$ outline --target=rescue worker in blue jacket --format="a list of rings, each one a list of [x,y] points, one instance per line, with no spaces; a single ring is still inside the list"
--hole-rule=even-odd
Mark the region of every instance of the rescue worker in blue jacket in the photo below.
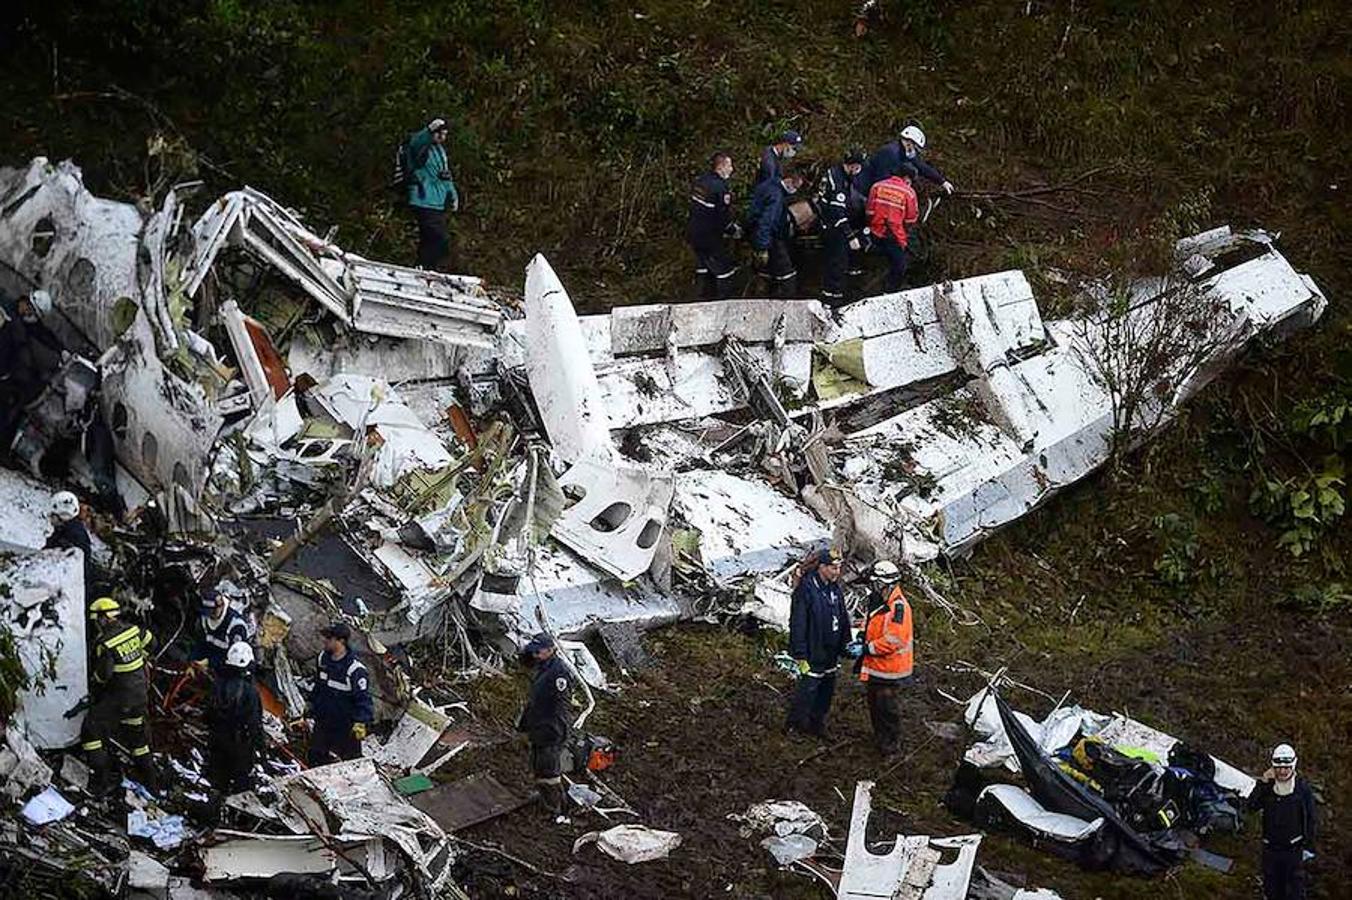
[[[208,755],[206,775],[213,788],[225,795],[253,788],[252,771],[258,754],[264,745],[261,700],[251,672],[254,660],[252,647],[246,641],[238,641],[228,649],[221,673],[213,686],[212,698],[206,716],[209,732]]]
[[[725,247],[724,239],[741,237],[741,228],[732,218],[731,208],[732,196],[728,181],[733,172],[732,158],[725,152],[717,152],[710,158],[710,170],[697,178],[691,188],[687,239],[696,255],[696,278],[700,285],[701,299],[725,299],[730,296],[736,268]]]
[[[879,148],[868,161],[865,171],[868,189],[900,170],[904,162],[914,167],[919,176],[940,186],[945,193],[952,194],[955,189],[953,184],[935,167],[924,160],[922,154],[926,144],[925,134],[917,125],[911,124],[901,130],[898,140],[890,142]]]
[[[564,788],[562,782],[562,758],[571,728],[571,700],[572,680],[567,667],[558,656],[555,642],[547,633],[541,633],[534,636],[521,651],[521,660],[532,669],[531,684],[526,704],[517,722],[517,730],[527,735],[530,747],[529,764],[545,809],[559,825],[567,823],[564,813]]]
[[[311,702],[314,725],[307,762],[311,767],[361,757],[361,744],[373,719],[373,705],[370,691],[368,670],[349,647],[351,632],[346,622],[335,622],[321,631],[326,647],[319,657]]]
[[[826,718],[833,698],[840,659],[848,653],[852,643],[851,625],[839,581],[842,559],[840,553],[832,548],[819,551],[815,570],[804,573],[795,589],[791,599],[789,650],[798,668],[798,680],[787,718],[786,729],[824,738]]]
[[[770,280],[770,297],[790,297],[795,294],[797,273],[790,246],[794,235],[794,226],[788,207],[789,201],[802,185],[802,177],[797,171],[788,170],[779,179],[760,183],[754,190],[748,211],[746,229],[750,236],[758,271]]]
[[[223,672],[228,651],[235,643],[248,641],[248,628],[243,616],[232,607],[227,598],[212,587],[202,591],[200,623],[202,633],[193,658],[206,665],[213,676],[219,676]]]
[[[861,251],[861,243],[851,216],[852,195],[855,191],[854,182],[861,172],[864,160],[862,150],[850,150],[840,163],[827,169],[818,182],[816,200],[822,224],[823,271],[822,280],[822,303],[832,307],[840,305],[846,300],[846,277],[850,269],[850,253]]]
[[[60,491],[52,496],[49,508],[49,518],[53,531],[44,544],[44,549],[75,549],[81,552],[86,595],[96,593],[96,572],[92,556],[92,542],[88,529],[81,518],[81,504],[76,495],[68,491]]]
[[[417,259],[419,267],[430,271],[445,266],[450,247],[446,212],[459,212],[460,196],[449,169],[448,157],[444,146],[449,134],[448,124],[444,118],[436,117],[424,128],[410,136],[407,144],[409,172],[408,203],[413,212],[418,231]]]
[[[777,141],[762,150],[755,184],[758,186],[763,183],[776,181],[783,176],[784,169],[783,161],[794,158],[803,142],[803,138],[797,131],[789,130],[784,132]]]

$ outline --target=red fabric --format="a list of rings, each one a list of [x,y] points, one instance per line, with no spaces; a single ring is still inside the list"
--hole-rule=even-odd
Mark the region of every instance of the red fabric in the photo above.
[[[900,177],[894,175],[875,184],[870,190],[866,208],[866,213],[871,234],[880,238],[892,237],[900,246],[905,247],[908,243],[907,228],[918,220],[918,201],[913,187]]]

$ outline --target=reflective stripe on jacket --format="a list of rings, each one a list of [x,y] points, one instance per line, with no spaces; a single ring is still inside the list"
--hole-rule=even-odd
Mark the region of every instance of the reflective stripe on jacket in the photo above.
[[[866,645],[859,678],[865,682],[871,678],[897,680],[910,677],[913,670],[913,626],[911,609],[899,586],[893,586],[883,607],[872,612],[865,623],[864,638]]]
[[[95,681],[106,682],[116,675],[123,675],[140,672],[145,663],[146,651],[153,642],[153,635],[136,625],[127,625],[112,632],[111,636],[100,640],[95,649]]]
[[[903,248],[908,245],[907,228],[918,220],[918,202],[913,187],[899,176],[892,176],[874,185],[869,194],[866,211],[869,228],[873,236],[879,239],[890,238]]]

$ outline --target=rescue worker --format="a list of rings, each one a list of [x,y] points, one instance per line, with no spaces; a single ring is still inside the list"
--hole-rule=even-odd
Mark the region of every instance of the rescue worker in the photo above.
[[[231,647],[240,642],[248,642],[248,626],[243,616],[231,606],[227,598],[212,587],[202,591],[200,622],[202,636],[198,643],[194,658],[207,667],[213,676],[219,676],[225,668],[227,653]]]
[[[428,270],[444,270],[450,246],[446,212],[459,212],[460,196],[449,169],[448,157],[444,145],[450,132],[445,118],[438,117],[431,120],[424,128],[410,136],[408,143],[410,181],[408,191],[408,202],[413,212],[418,231],[417,261],[419,267]]]
[[[861,244],[850,215],[854,179],[860,174],[863,161],[861,151],[851,150],[844,157],[842,162],[827,169],[818,182],[816,199],[822,222],[823,271],[822,278],[822,303],[832,307],[842,304],[846,298],[845,291],[846,276],[850,268],[850,252],[861,250]]]
[[[214,789],[224,794],[231,794],[250,789],[253,785],[251,775],[257,755],[263,744],[262,705],[252,674],[254,655],[251,645],[241,640],[231,645],[226,654],[221,675],[215,682],[208,714],[209,742],[206,775]]]
[[[869,160],[866,170],[868,188],[887,177],[907,162],[914,167],[918,175],[940,186],[944,192],[951,195],[955,189],[952,183],[936,168],[925,161],[922,155],[926,142],[925,134],[917,125],[911,124],[902,128],[898,139],[880,147]]]
[[[806,572],[794,590],[791,602],[789,650],[798,670],[798,680],[786,722],[786,729],[825,738],[825,725],[835,689],[839,659],[847,654],[847,648],[851,642],[851,628],[839,579],[842,560],[840,553],[832,548],[819,551],[816,569]]]
[[[732,218],[731,208],[732,196],[728,182],[733,172],[732,158],[726,152],[717,152],[710,159],[710,171],[698,177],[691,188],[687,239],[696,256],[696,278],[700,285],[701,299],[725,299],[730,296],[736,267],[724,246],[725,237],[739,238],[742,230]]]
[[[53,495],[50,502],[49,519],[53,527],[52,533],[45,542],[45,549],[63,549],[70,548],[79,550],[82,556],[85,590],[93,594],[95,581],[95,569],[93,564],[90,533],[81,518],[81,502],[71,491],[60,491]]]
[[[145,664],[154,638],[150,632],[120,619],[120,605],[111,597],[101,597],[88,607],[92,630],[90,670],[92,701],[81,731],[81,745],[94,775],[93,792],[102,793],[116,786],[120,780],[105,742],[117,732],[124,747],[131,756],[140,782],[152,790],[155,786],[146,722],[148,698]]]
[[[760,183],[754,190],[747,218],[747,230],[750,235],[758,270],[770,280],[770,297],[792,297],[796,292],[796,270],[791,249],[794,228],[788,207],[789,198],[802,186],[802,175],[789,170],[781,178]]]
[[[526,734],[530,745],[529,764],[544,807],[557,824],[566,824],[568,820],[564,813],[564,789],[562,781],[562,758],[571,729],[571,699],[572,681],[568,668],[558,656],[555,642],[547,633],[538,633],[521,650],[522,662],[531,668],[531,683],[526,703],[517,723],[517,730]]]
[[[873,567],[868,612],[864,623],[859,671],[860,680],[865,683],[868,709],[877,748],[884,757],[898,753],[901,736],[899,696],[900,686],[911,677],[913,668],[913,625],[911,609],[898,583],[900,572],[896,564],[888,560],[879,560]]]
[[[1261,863],[1264,900],[1303,900],[1305,896],[1305,864],[1314,858],[1314,843],[1316,836],[1315,800],[1307,781],[1296,774],[1297,755],[1290,744],[1279,744],[1271,754],[1271,767],[1267,769],[1247,800],[1249,809],[1262,812],[1262,849]]]
[[[772,144],[763,148],[755,184],[758,186],[766,182],[774,182],[783,177],[784,170],[783,161],[792,159],[797,155],[799,147],[803,144],[803,138],[797,131],[787,130]]]
[[[900,288],[909,260],[909,239],[908,230],[918,219],[918,203],[912,183],[915,170],[903,162],[901,170],[873,185],[870,191],[866,207],[868,223],[866,233],[871,236],[872,246],[888,258],[889,266],[884,282],[884,290],[889,293]]]
[[[314,723],[308,758],[310,767],[324,765],[337,761],[361,757],[361,744],[373,719],[373,704],[369,689],[369,673],[365,666],[349,648],[351,630],[345,622],[335,622],[321,631],[325,648],[318,657],[316,675],[311,700]]]

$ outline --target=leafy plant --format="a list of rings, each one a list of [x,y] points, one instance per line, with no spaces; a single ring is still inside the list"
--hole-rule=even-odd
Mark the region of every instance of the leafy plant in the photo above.
[[[1342,582],[1336,582],[1323,585],[1307,584],[1298,587],[1282,600],[1280,605],[1305,611],[1321,613],[1352,604],[1352,594]]]
[[[1345,464],[1340,456],[1331,455],[1325,458],[1322,469],[1304,476],[1285,479],[1266,478],[1259,482],[1250,496],[1250,505],[1255,513],[1281,531],[1278,544],[1296,557],[1302,557],[1313,549],[1319,538],[1344,516],[1346,505]]]
[[[1194,521],[1175,513],[1169,513],[1155,517],[1152,523],[1163,544],[1163,550],[1153,563],[1153,568],[1157,576],[1164,582],[1171,585],[1181,585],[1195,579],[1200,546]]]

